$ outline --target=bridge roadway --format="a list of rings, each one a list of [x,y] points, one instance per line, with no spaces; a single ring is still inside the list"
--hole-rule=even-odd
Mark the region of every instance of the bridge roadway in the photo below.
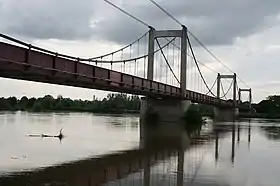
[[[233,107],[233,103],[210,96],[189,90],[186,91],[186,96],[180,96],[180,88],[159,82],[153,81],[143,78],[115,71],[80,62],[78,57],[76,60],[67,58],[67,56],[55,53],[42,49],[41,51],[9,44],[8,43],[0,42],[0,77],[33,81],[40,82],[63,85],[95,89],[134,94],[162,98],[170,98],[190,100],[197,103],[201,103],[221,107]]]

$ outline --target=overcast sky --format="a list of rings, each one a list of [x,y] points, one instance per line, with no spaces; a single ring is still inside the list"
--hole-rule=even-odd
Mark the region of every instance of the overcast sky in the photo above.
[[[269,95],[279,93],[280,88],[280,65],[278,61],[280,57],[280,24],[280,0],[237,0],[233,1],[217,0],[157,0],[161,5],[182,22],[210,49],[225,63],[243,79],[253,90],[253,100],[257,102]],[[33,44],[63,53],[78,56],[94,56],[112,51],[131,42],[149,29],[113,8],[101,0],[20,0],[0,0],[0,32],[22,39]],[[54,96],[61,95],[74,98],[91,99],[93,94],[100,97],[105,96],[104,92],[100,91],[45,84],[15,80],[0,79],[1,92],[0,97],[28,95],[37,97],[49,94]],[[111,0],[116,4],[158,29],[181,29],[178,25],[147,0]],[[205,55],[197,55],[201,61],[208,61],[208,65],[223,73],[230,73],[210,57]],[[215,74],[209,72],[205,77],[214,78]]]

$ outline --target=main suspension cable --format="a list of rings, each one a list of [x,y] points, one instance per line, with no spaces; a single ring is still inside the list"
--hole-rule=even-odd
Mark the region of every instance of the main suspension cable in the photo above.
[[[193,56],[193,58],[195,62],[197,68],[201,78],[202,78],[202,80],[208,90],[211,94],[211,95],[215,96],[216,95],[212,92],[203,76],[198,64],[196,60],[196,58],[193,50],[192,47],[191,43],[188,36],[186,37],[188,38],[186,38],[190,48],[191,52]]]
[[[217,78],[216,78],[210,89],[212,91],[217,82]],[[211,92],[209,91],[205,94],[207,95]]]
[[[180,22],[173,16],[167,11],[157,3],[153,0],[150,0],[150,2],[151,2],[166,14],[177,23],[182,26],[184,25]]]
[[[134,58],[124,60],[108,61],[93,60],[90,62],[105,63],[119,63],[130,62],[134,62],[136,60],[142,59],[142,58],[150,56],[148,55],[150,54],[147,54]],[[162,45],[162,49],[168,46],[174,39],[174,38],[171,40],[163,46]],[[154,54],[160,51],[160,49],[158,49],[154,51],[153,54]]]
[[[197,61],[198,63],[202,65],[206,68],[216,73],[220,73],[219,72],[206,65],[206,64],[198,60]],[[180,49],[180,47],[174,43],[171,43],[172,45],[178,49]],[[187,56],[191,57],[193,60],[193,56],[187,53]],[[169,41],[166,37],[165,39],[168,41]]]
[[[165,61],[173,75],[177,81],[179,83],[180,83],[179,79],[178,79],[170,65],[163,51],[161,50],[163,49],[160,44],[157,38],[156,39],[157,45],[158,45],[161,52],[165,60]],[[176,37],[174,37],[171,41],[175,40]]]
[[[231,83],[227,91],[225,93],[224,88],[221,80],[221,88],[224,95],[219,98],[223,98],[227,99],[226,95],[228,94],[233,84],[233,81],[231,81]]]
[[[104,1],[112,6],[125,14],[130,17],[137,21],[145,26],[150,28],[151,26],[143,21],[136,17],[124,10],[119,7],[111,2],[107,0],[104,0]]]
[[[188,29],[188,33],[205,49],[210,55],[220,63],[227,69],[231,72],[234,73],[229,67],[225,64],[209,50],[195,35]],[[177,19],[166,10],[153,0],[148,0],[151,2],[156,6],[168,16],[174,21],[181,26],[184,26],[184,24]],[[249,87],[238,75],[237,77],[245,86]]]
[[[90,58],[87,60],[93,60],[106,57],[111,55],[117,53],[126,49],[132,45],[133,45],[138,42],[145,37],[146,37],[149,32],[148,30],[147,32],[140,37],[136,40],[129,44],[125,46],[124,47],[112,52],[99,56]]]

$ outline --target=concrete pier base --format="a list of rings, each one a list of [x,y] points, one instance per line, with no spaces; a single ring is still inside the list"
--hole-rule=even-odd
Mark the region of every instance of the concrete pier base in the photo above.
[[[214,120],[217,121],[233,121],[237,119],[238,119],[239,115],[239,109],[237,108],[219,108],[215,107],[214,110]]]
[[[140,124],[140,142],[142,147],[146,147],[153,146],[160,147],[161,145],[175,147],[176,144],[181,147],[186,146],[189,142],[188,136],[184,128],[184,124],[182,118],[189,107],[191,103],[190,101],[173,99],[167,99],[161,100],[163,99],[147,98],[146,97],[141,99]],[[152,120],[151,118],[149,122],[149,115],[152,115]]]

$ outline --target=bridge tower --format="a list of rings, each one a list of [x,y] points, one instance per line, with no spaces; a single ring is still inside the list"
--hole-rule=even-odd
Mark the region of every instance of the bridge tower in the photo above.
[[[248,102],[249,100],[248,107],[249,105],[249,109],[248,111],[246,107],[246,109],[242,109],[242,113],[240,113],[241,115],[250,116],[252,115],[252,110],[253,112],[252,105],[252,92],[251,88],[244,89],[240,88],[238,90],[238,102],[241,106],[242,98],[241,99],[242,92],[246,92],[249,93],[249,98]]]
[[[157,38],[161,38],[176,37],[181,39],[181,58],[180,79],[180,84],[181,94],[184,98],[186,94],[186,81],[187,61],[187,28],[184,26],[182,26],[182,30],[155,30],[154,28],[150,27],[149,35],[148,54],[148,60],[147,79],[152,80],[154,80],[154,61],[155,43],[155,39]]]
[[[239,111],[239,110],[237,107],[237,95],[236,97],[237,89],[237,80],[235,72],[233,75],[222,75],[219,73],[218,72],[217,79],[217,98],[220,99],[221,99],[221,80],[224,79],[232,79],[233,83],[233,96],[232,100],[234,107],[235,108],[221,108],[215,107],[214,112],[215,119],[219,121],[230,121],[234,120],[238,117]]]
[[[192,101],[181,99],[170,98],[160,99],[149,97],[145,97],[141,99],[140,132],[140,139],[147,141],[151,142],[152,141],[158,141],[154,138],[161,139],[168,139],[168,141],[178,140],[183,141],[188,141],[187,139],[182,140],[181,136],[182,138],[184,132],[183,125],[176,123],[181,123],[182,117],[188,108]],[[148,52],[147,79],[152,81],[154,78],[154,65],[155,41],[158,38],[180,38],[181,42],[180,53],[180,93],[183,99],[186,95],[186,86],[187,58],[187,28],[183,25],[181,30],[156,30],[150,26],[148,48]],[[145,126],[150,124],[146,122],[146,118],[150,115],[156,115],[160,127],[155,130]],[[154,140],[149,140],[150,136]]]
[[[252,92],[251,88],[245,89],[239,88],[238,91],[238,102],[240,105],[242,100],[241,99],[241,93],[244,92],[248,92],[249,94],[249,107],[250,111],[252,108],[252,104],[251,106],[252,102]]]

